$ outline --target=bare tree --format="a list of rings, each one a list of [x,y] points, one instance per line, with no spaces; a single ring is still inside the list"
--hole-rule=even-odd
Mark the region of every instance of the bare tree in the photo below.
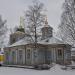
[[[64,4],[63,5],[64,10],[63,11],[61,18],[61,24],[59,26],[59,33],[61,37],[64,41],[70,42],[74,42],[75,40],[75,0],[65,0]]]
[[[3,21],[2,18],[1,14],[0,16],[0,45],[2,48],[5,44],[5,40],[6,38],[5,39],[6,35],[5,33],[7,32],[7,27],[5,23],[6,23],[6,20]]]
[[[29,6],[29,10],[26,11],[26,22],[30,32],[31,33],[35,36],[35,42],[37,42],[37,33],[38,27],[44,25],[44,23],[45,15],[43,14],[44,8],[43,9],[44,5],[45,4],[38,2],[40,1],[35,0],[37,1],[33,1],[33,5],[31,6]]]
[[[34,53],[36,58],[37,54],[36,53],[37,49],[36,51],[37,40],[37,36],[38,32],[37,34],[39,28],[37,27],[44,25],[45,16],[43,12],[44,12],[44,4],[36,0],[32,2],[34,3],[30,6],[29,7],[29,8],[26,12],[25,16],[26,24],[28,27],[28,28],[30,35],[31,35],[35,38],[33,40],[35,44],[35,53]]]

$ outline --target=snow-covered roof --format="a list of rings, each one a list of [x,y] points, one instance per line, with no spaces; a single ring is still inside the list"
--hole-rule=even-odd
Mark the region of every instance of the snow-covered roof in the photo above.
[[[20,40],[9,46],[8,47],[18,46],[21,45],[25,45],[31,43],[32,43],[32,41],[30,37],[24,37],[24,38]]]
[[[57,38],[53,37],[51,37],[43,40],[40,39],[42,38],[39,38],[37,43],[40,44],[46,45],[53,44],[68,44],[62,41]],[[33,43],[34,38],[32,36],[32,38],[29,36],[27,36],[17,42],[7,47],[11,47],[20,45],[24,45],[28,44]],[[33,39],[33,40],[32,41],[32,39]]]
[[[66,43],[61,40],[58,40],[60,39],[53,37],[48,38],[43,40],[41,40],[37,43],[44,44],[68,44]]]

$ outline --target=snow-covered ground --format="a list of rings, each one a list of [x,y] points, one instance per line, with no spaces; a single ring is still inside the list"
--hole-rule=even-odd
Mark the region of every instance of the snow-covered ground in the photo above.
[[[56,65],[55,66],[48,70],[38,70],[28,69],[18,68],[4,67],[0,67],[0,75],[75,75],[75,69],[73,70],[62,70],[61,67],[62,66]]]

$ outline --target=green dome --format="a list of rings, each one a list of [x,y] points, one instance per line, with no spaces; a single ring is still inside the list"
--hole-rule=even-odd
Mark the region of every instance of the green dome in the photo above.
[[[17,28],[16,32],[17,31],[25,32],[24,28],[20,27],[22,28]]]

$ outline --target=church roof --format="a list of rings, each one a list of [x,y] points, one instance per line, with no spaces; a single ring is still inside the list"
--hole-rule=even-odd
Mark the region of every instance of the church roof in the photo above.
[[[43,40],[41,40],[37,43],[48,45],[46,44],[68,44],[64,42],[63,41],[58,39],[59,38],[51,37]]]
[[[50,38],[42,40],[39,39],[38,42],[38,44],[48,45],[51,44],[53,45],[58,44],[68,44],[62,41],[57,38],[53,37]],[[10,47],[22,45],[26,45],[32,43],[33,42],[31,38],[29,37],[24,37],[24,38],[13,44],[8,47]]]
[[[28,44],[32,42],[32,39],[28,36],[27,36],[22,39],[9,46],[10,47],[22,45],[24,45]]]

